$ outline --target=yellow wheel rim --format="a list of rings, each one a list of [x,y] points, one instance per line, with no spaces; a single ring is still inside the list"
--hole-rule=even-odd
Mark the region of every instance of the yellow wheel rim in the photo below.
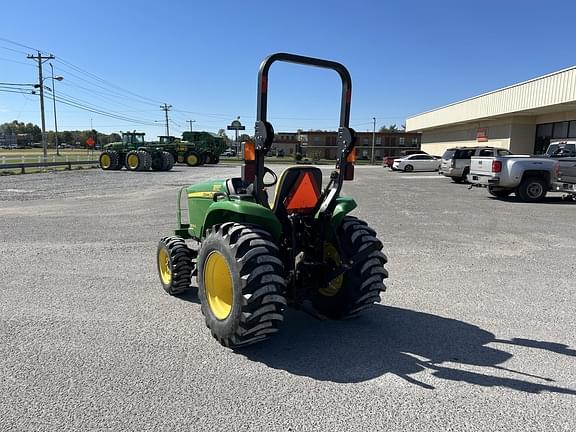
[[[192,154],[187,156],[187,163],[190,165],[196,165],[198,162],[198,158],[196,155]]]
[[[127,159],[127,163],[128,167],[132,169],[136,169],[137,168],[139,163],[139,159],[137,155],[135,154],[130,154]]]
[[[204,268],[204,273],[203,278],[207,301],[212,312],[217,319],[224,320],[230,315],[233,301],[233,284],[231,272],[224,256],[219,251],[212,251],[208,256]]]
[[[178,156],[177,161],[177,162],[182,163],[184,162],[184,157],[182,156]]]
[[[158,266],[161,280],[164,285],[169,285],[172,280],[172,275],[171,270],[169,252],[163,248],[158,251]]]
[[[107,154],[102,154],[100,158],[100,163],[102,168],[109,168],[111,165],[111,159],[109,155]]]
[[[322,287],[319,291],[322,295],[330,297],[335,296],[339,292],[341,287],[343,283],[344,274],[342,274],[330,281],[328,285],[324,287]],[[324,248],[323,255],[324,261],[332,262],[336,266],[341,266],[341,259],[338,252],[333,244],[327,242],[324,244]]]

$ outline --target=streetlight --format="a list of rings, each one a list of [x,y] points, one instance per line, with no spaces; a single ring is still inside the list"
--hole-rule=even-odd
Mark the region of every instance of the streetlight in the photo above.
[[[376,119],[377,118],[373,117],[373,129],[372,146],[371,159],[371,163],[373,166],[375,159],[374,155],[375,149],[375,135]]]
[[[61,81],[64,79],[62,76],[54,76],[54,72],[52,63],[49,63],[51,70],[52,89],[53,109],[54,114],[55,136],[55,140],[56,152],[57,156],[60,156],[59,149],[58,131],[57,126],[56,102],[54,80]]]

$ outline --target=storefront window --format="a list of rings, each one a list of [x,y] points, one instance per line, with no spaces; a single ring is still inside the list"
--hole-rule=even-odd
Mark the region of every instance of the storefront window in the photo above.
[[[569,130],[568,137],[571,138],[576,138],[576,121],[570,121],[569,124]]]
[[[561,138],[567,138],[568,134],[568,128],[569,122],[565,121],[566,122],[560,122],[554,123],[553,133],[552,138],[560,139]]]

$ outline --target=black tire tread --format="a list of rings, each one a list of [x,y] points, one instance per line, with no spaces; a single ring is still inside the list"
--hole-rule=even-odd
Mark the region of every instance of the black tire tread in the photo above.
[[[165,245],[169,252],[172,276],[172,280],[169,286],[164,286],[165,291],[171,295],[175,295],[180,294],[189,289],[191,285],[191,276],[194,265],[192,261],[194,257],[194,252],[188,247],[183,239],[179,237],[172,236],[170,237],[163,237],[160,241],[159,248],[163,245]]]
[[[353,271],[360,283],[349,287],[350,303],[340,305],[335,310],[319,310],[319,312],[333,318],[345,319],[353,317],[363,310],[380,301],[380,292],[387,290],[383,280],[388,278],[388,273],[384,266],[388,261],[386,255],[381,251],[383,246],[376,236],[376,232],[363,221],[351,216],[346,216],[339,228],[339,235],[345,248],[355,254],[375,244],[377,249],[355,264],[353,268],[347,271]]]
[[[211,329],[212,334],[222,345],[233,348],[241,347],[265,340],[271,335],[278,331],[278,327],[282,323],[287,302],[285,297],[286,287],[286,281],[283,275],[284,271],[283,263],[278,257],[278,248],[269,233],[252,225],[229,222],[213,229],[207,233],[207,237],[212,236],[219,237],[229,248],[236,259],[236,268],[230,270],[238,272],[241,282],[241,312],[233,332],[227,335],[219,335],[211,328],[208,307],[202,298],[202,312],[206,318],[206,326]]]

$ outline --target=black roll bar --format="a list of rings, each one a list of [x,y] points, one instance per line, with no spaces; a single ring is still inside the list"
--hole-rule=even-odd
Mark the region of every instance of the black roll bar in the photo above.
[[[268,207],[267,200],[263,192],[263,179],[265,174],[264,157],[270,148],[274,138],[274,129],[267,119],[268,85],[268,75],[271,65],[275,62],[279,61],[317,67],[334,70],[339,74],[342,82],[340,115],[337,142],[338,151],[336,165],[336,169],[332,174],[330,182],[322,194],[321,201],[319,205],[321,212],[331,211],[335,204],[335,199],[341,190],[343,179],[343,175],[347,170],[347,159],[354,147],[355,137],[354,131],[349,128],[352,84],[350,75],[345,66],[337,62],[287,53],[277,53],[269,56],[262,61],[258,75],[257,104],[257,114],[255,128],[256,160],[254,183],[254,192],[257,202]]]

